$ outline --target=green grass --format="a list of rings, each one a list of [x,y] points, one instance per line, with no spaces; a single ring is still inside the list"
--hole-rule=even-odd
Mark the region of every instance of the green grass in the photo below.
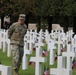
[[[0,50],[0,61],[1,61],[3,65],[12,66],[12,55],[11,57],[7,57],[7,53],[6,55],[7,52],[3,53],[1,48]],[[22,75],[35,75],[35,67],[34,69],[33,65],[30,65],[27,70],[22,70],[22,66],[20,69],[19,73]],[[55,61],[55,64],[51,66],[49,64],[49,57],[49,56],[45,58],[47,58],[47,62],[46,63],[42,63],[42,75],[43,75],[44,68],[44,64],[46,67],[52,68],[56,68],[57,66],[57,61]],[[73,75],[76,75],[76,69],[73,69]],[[29,58],[32,56],[35,56],[35,50],[32,55],[29,55]],[[45,48],[46,50],[46,46],[44,48],[43,46],[43,50]],[[29,60],[30,59],[28,59],[28,60]]]

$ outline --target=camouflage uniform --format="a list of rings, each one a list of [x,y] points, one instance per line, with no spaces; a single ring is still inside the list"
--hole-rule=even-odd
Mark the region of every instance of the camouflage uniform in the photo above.
[[[11,41],[12,48],[13,60],[13,69],[17,69],[17,71],[20,67],[21,61],[22,61],[23,53],[24,39],[23,40],[25,33],[26,35],[26,32],[27,28],[25,24],[24,25],[20,25],[17,21],[16,23],[13,23],[13,26],[12,24],[8,30],[8,37]]]

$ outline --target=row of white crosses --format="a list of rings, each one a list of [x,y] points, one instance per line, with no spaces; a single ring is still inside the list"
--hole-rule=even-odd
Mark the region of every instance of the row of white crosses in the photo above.
[[[52,40],[50,39],[50,36],[48,36],[49,34],[48,31],[45,32],[45,41],[48,42],[47,44],[48,44],[48,51],[50,49],[50,60],[51,62],[50,63],[51,65],[54,64],[54,52],[53,49],[55,49],[55,48],[53,48],[53,43],[51,42]],[[59,32],[59,34],[58,34],[58,41],[56,40],[55,41],[53,40],[55,42],[54,44],[57,43],[58,44],[58,55],[60,55],[61,54],[61,46],[60,46],[62,43],[63,47],[65,47],[65,42],[67,38],[66,38],[65,33],[62,31],[61,33]],[[71,30],[70,33],[71,34],[71,39],[73,34],[71,34],[71,33],[73,33]],[[47,36],[49,39],[47,39]],[[52,59],[51,59],[52,56]],[[66,39],[65,39],[66,38]],[[47,40],[46,40],[47,39]],[[55,41],[56,41],[56,42]],[[52,43],[52,44],[51,43]],[[68,44],[68,43],[67,43]],[[51,45],[52,45],[52,46]]]
[[[51,39],[49,32],[46,30],[45,33],[45,40],[47,44],[47,50],[48,50],[50,55],[49,58],[50,61],[49,62],[50,65],[54,65],[54,57],[55,57],[54,53],[54,49],[56,49],[56,45],[54,44],[56,44],[54,39]]]
[[[2,43],[3,45],[3,52],[5,52],[5,44],[6,40],[5,37],[6,39],[6,34],[5,30],[0,30],[0,50],[2,47]]]
[[[26,34],[24,38],[24,43],[26,44],[24,45],[24,56],[23,56],[23,64],[22,64],[22,68],[23,70],[28,69],[28,55],[32,54],[33,51],[33,46],[36,46],[38,44],[40,45],[41,43],[40,42],[41,42],[41,39],[40,38],[38,38],[38,42],[36,42],[37,36],[38,34],[36,30],[35,32],[32,32],[32,30],[29,31],[28,29]],[[40,36],[41,37],[41,35]],[[36,42],[36,43],[35,42]],[[39,42],[39,43],[38,42]],[[39,43],[40,43],[40,44]],[[29,48],[28,48],[29,47]]]
[[[42,39],[41,41],[42,37],[42,33],[41,36],[39,33],[38,42],[36,44],[37,48],[36,49],[36,57],[31,57],[30,61],[36,62],[36,68],[35,75],[41,75],[41,67],[40,63],[39,63],[41,59],[39,60],[36,59],[39,58],[40,58],[39,55],[40,53],[40,56],[41,56],[42,52],[40,51],[42,51],[41,46],[43,46]],[[54,63],[54,50],[52,49],[55,49],[55,42],[53,40],[49,39],[48,42],[48,48],[50,51],[50,60],[49,58],[50,62],[49,61],[50,65],[53,65]],[[27,53],[26,50],[25,52]],[[49,38],[50,38],[50,37],[49,36]],[[27,47],[27,46],[26,45],[26,47]],[[28,54],[29,54],[29,53],[28,52]],[[43,62],[43,61],[42,60],[42,62]],[[40,66],[39,67],[39,65],[40,65]]]
[[[45,39],[47,46],[47,50],[48,50],[50,55],[49,58],[49,63],[50,65],[54,65],[54,58],[55,56],[54,51],[56,48],[56,43],[54,39],[52,39],[50,33],[46,30],[44,34],[45,34]],[[53,37],[54,37],[54,36],[53,35]]]
[[[45,58],[42,57],[42,49],[41,46],[44,46],[43,42],[42,42],[43,32],[42,32],[42,29],[41,32],[38,34],[37,33],[33,33],[36,34],[35,37],[33,35],[32,31],[31,32],[27,31],[27,33],[26,36],[25,35],[24,42],[25,42],[25,46],[24,46],[23,66],[22,67],[24,71],[24,69],[27,69],[28,68],[28,56],[26,56],[32,53],[32,47],[33,45],[32,44],[35,44],[36,45],[36,57],[31,57],[30,61],[36,62],[36,71],[35,71],[35,75],[41,75],[41,62],[45,62]],[[45,41],[48,43],[48,48],[50,50],[50,59],[49,60],[50,60],[50,65],[53,65],[54,64],[54,50],[53,49],[55,49],[54,45],[55,46],[55,44],[56,42],[55,42],[56,40],[52,40],[52,39],[50,39],[50,36],[48,36],[49,34],[48,32],[46,34],[47,35],[49,39]],[[62,44],[62,43],[60,43],[61,42],[60,37],[58,38],[59,39],[58,42],[59,42],[59,44]],[[34,39],[38,39],[38,42],[36,44]],[[31,46],[29,46],[29,48],[28,47],[29,44],[30,44]],[[37,37],[37,35],[39,36]],[[33,37],[35,38],[33,39]],[[39,60],[37,60],[38,58]],[[26,37],[26,36],[28,36]],[[28,44],[28,43],[30,43]],[[60,35],[60,34],[59,34]],[[58,36],[57,36],[58,37]],[[47,38],[47,37],[46,38]]]
[[[36,46],[36,57],[32,57],[30,59],[31,62],[35,62],[36,63],[36,71],[35,71],[35,75],[42,75],[42,73],[41,73],[42,71],[41,70],[42,67],[41,67],[42,64],[41,64],[42,62],[46,62],[46,59],[42,57],[42,46],[44,46],[44,43],[42,42],[42,34],[41,33],[42,31],[40,32],[40,34],[38,34],[38,36],[35,35],[36,36],[36,38],[34,37],[34,39],[32,38],[33,36],[32,36],[32,32],[28,36],[32,37],[29,40],[27,40],[27,38],[26,38],[26,42],[24,47],[23,66],[22,67],[23,67],[23,70],[27,69],[28,67],[27,65],[28,65],[28,57],[27,54],[31,54],[32,50],[31,50],[30,49],[28,50],[28,48],[27,48],[27,43],[34,44]],[[36,39],[37,37],[38,41],[35,43],[35,40],[34,39]],[[26,34],[26,37],[28,33]],[[35,33],[34,33],[35,34]],[[30,41],[29,40],[30,40]],[[29,42],[28,41],[29,41]],[[35,43],[35,44],[34,44]],[[33,46],[33,45],[32,45]],[[31,52],[30,52],[31,51]],[[38,59],[38,60],[37,60]]]
[[[61,49],[60,51],[61,47],[61,45],[64,45],[64,41],[60,38],[64,38],[63,35],[64,34],[65,34],[63,31],[62,29],[62,31],[52,30],[50,34],[51,39],[53,39],[58,46],[58,55],[62,54],[61,53]]]
[[[57,38],[58,40],[58,35],[62,33],[64,33],[64,31],[63,30],[59,31],[61,30],[51,30],[51,33],[50,34],[52,39],[56,40]]]
[[[67,46],[67,52],[63,52],[62,56],[58,56],[58,62],[57,69],[51,69],[50,73],[51,72],[50,74],[57,75],[63,75],[63,71],[65,74],[66,75],[72,75],[72,68],[71,70],[72,66],[72,58],[76,57],[75,56],[75,53],[68,50],[72,49],[70,47],[72,46],[68,45]],[[31,61],[36,63],[36,68],[35,75],[41,75],[42,74],[41,71],[41,62],[45,62],[45,60],[46,59],[42,58],[42,50],[41,46],[43,46],[42,42],[41,38],[42,40],[42,35],[39,34],[38,41],[36,44],[37,48],[36,46],[36,57],[31,57],[30,60]],[[53,65],[54,63],[54,49],[56,49],[55,44],[56,43],[55,40],[50,39],[50,35],[49,37],[48,35],[49,35],[47,32],[46,34],[49,38],[49,39],[50,40],[46,40],[46,43],[48,41],[48,48],[50,51],[50,60],[49,58],[50,62],[49,61],[50,65]],[[65,60],[65,58],[66,56],[68,61],[67,62],[67,68],[65,68],[65,62],[66,64]],[[61,44],[63,43],[60,43],[61,40],[60,41],[60,37],[57,39],[59,39],[58,43],[59,42],[59,44]],[[26,54],[30,54],[30,52],[26,51],[25,52]],[[29,50],[26,48],[25,48],[25,49]],[[47,38],[46,36],[45,38]],[[62,38],[64,39],[64,37]],[[66,40],[62,40],[64,41]],[[59,33],[59,35],[60,35],[60,34]],[[32,43],[32,42],[31,41],[31,43]],[[27,46],[26,45],[26,47],[27,47]],[[59,47],[59,49],[60,49],[60,48]],[[69,54],[70,54],[70,55],[69,56]],[[37,59],[38,59],[38,60],[37,61]]]
[[[40,33],[38,37],[36,38],[38,38],[38,42],[36,44],[36,57],[31,57],[30,61],[35,62],[36,63],[35,74],[36,75],[42,75],[42,62],[46,62],[46,60],[43,56],[42,58],[42,46],[46,45],[42,42],[42,35],[43,37],[42,33],[43,34],[41,30]],[[37,59],[38,59],[38,60],[37,61]]]
[[[61,49],[60,51],[61,47],[62,44],[64,48],[68,43],[69,42],[71,42],[73,37],[73,33],[74,35],[73,30],[69,30],[68,32],[64,33],[63,29],[62,31],[57,31],[56,29],[56,32],[52,30],[50,34],[51,38],[55,40],[56,42],[57,45],[58,43],[58,55],[62,54],[61,53]],[[57,34],[57,35],[56,36],[56,34]]]
[[[6,52],[6,47],[8,51],[7,52],[7,56],[10,57],[11,55],[10,44],[10,40],[8,38],[8,34],[7,36],[8,31],[1,29],[0,32],[0,49],[3,49],[3,52]]]
[[[46,30],[46,32],[45,32],[45,41],[46,41],[46,43],[48,43],[50,39],[50,35],[53,36],[54,40],[56,41],[56,44],[58,44],[58,55],[60,55],[61,52],[60,47],[61,44],[65,45],[65,41],[63,42],[63,41],[62,42],[60,38],[62,37],[60,36],[61,34],[65,34],[65,33],[63,33],[63,31],[61,31],[61,33],[60,32],[56,30],[56,32],[55,31],[53,31],[54,33],[50,33],[50,35],[49,35],[49,32]],[[28,38],[28,41],[27,42],[28,42],[30,47],[29,48],[30,50],[32,50],[32,46],[34,42],[36,41],[36,35],[37,35],[37,32],[34,32],[32,33],[32,31],[30,31],[30,32],[28,31],[27,38]],[[7,39],[7,44],[8,44],[8,51],[7,51],[7,55],[8,57],[11,56],[11,50],[10,50],[10,40],[9,39]],[[5,45],[6,44],[5,37],[4,40],[1,40],[3,42],[3,52],[5,52],[5,46],[7,46]],[[39,32],[39,34],[41,38],[43,36],[43,33],[42,30]],[[65,39],[68,42],[67,40],[68,40],[68,37],[70,37],[68,36],[68,33],[66,37],[63,37],[63,39]],[[4,34],[3,34],[4,36],[8,36],[6,35],[7,33],[4,32]],[[69,31],[70,32],[70,36],[73,36],[71,35],[72,31]],[[33,39],[32,41],[31,39]],[[57,41],[56,39],[58,39]],[[0,46],[2,45],[0,44]],[[31,34],[31,35],[28,35]],[[30,39],[30,38],[32,38]],[[55,33],[55,34],[54,33]],[[52,35],[51,34],[52,34]],[[54,36],[53,35],[54,35]],[[2,36],[1,36],[2,37]],[[3,38],[2,38],[3,39]],[[29,39],[30,39],[30,40]],[[4,42],[3,42],[4,41]],[[64,44],[63,43],[64,43]],[[67,43],[66,43],[67,44]]]
[[[24,54],[23,58],[22,62],[23,60],[22,64],[22,68],[23,70],[28,69],[28,55],[31,54],[32,54],[33,49],[33,45],[34,41],[32,37],[32,33],[29,32],[31,31],[27,31],[27,32],[24,38]],[[29,47],[29,48],[28,49],[28,47]]]
[[[50,74],[55,75],[72,75],[72,58],[76,57],[76,53],[72,51],[71,52],[72,47],[71,44],[67,44],[67,52],[63,52],[62,55],[63,56],[58,56],[58,59],[57,68],[51,68],[50,73]],[[67,57],[67,62],[66,60]]]
[[[72,51],[69,51],[73,49],[71,48],[72,46],[68,44],[68,42],[67,43],[68,45],[67,45],[67,52],[64,52],[62,53],[62,56],[58,56],[58,64],[57,64],[57,69],[54,68],[53,69],[51,69],[50,74],[52,74],[52,75],[72,75],[72,60],[75,57],[75,52],[74,51],[72,52]],[[50,47],[51,49],[50,50],[51,52],[50,52],[51,54],[50,54],[50,60],[51,62],[50,62],[50,65],[53,65],[54,64],[54,58],[53,57],[54,57],[54,52],[53,49],[55,49],[53,43],[51,42],[51,40],[49,40],[49,42],[51,46]],[[60,39],[62,37],[62,42],[64,41],[66,41],[67,38],[63,35],[64,33],[63,32],[61,37],[60,36],[58,36],[59,38],[58,38],[59,41],[58,42],[59,44],[64,44],[59,42],[61,42],[61,39]],[[67,66],[66,66],[67,68],[65,68],[66,60],[65,60],[65,56],[67,58]],[[71,38],[72,38],[72,35],[71,35]],[[64,39],[65,37],[66,39]],[[59,48],[60,51],[60,48]],[[55,41],[53,40],[53,41]],[[59,54],[61,53],[61,52]],[[60,35],[60,34],[59,34]],[[69,36],[68,36],[69,37]],[[71,40],[70,40],[71,41]],[[51,44],[52,43],[52,44]],[[52,58],[52,59],[51,59]]]
[[[73,51],[74,49],[72,49],[72,46],[74,45],[75,48],[76,44],[75,45],[73,44],[73,45],[70,44],[68,44],[69,41],[72,41],[72,39],[73,37],[72,36],[73,36],[73,34],[71,30],[68,36],[71,39],[67,41],[67,37],[65,36],[65,33],[63,33],[61,34],[62,36],[60,37],[60,36],[58,36],[59,37],[58,39],[60,40],[58,42],[59,44],[65,44],[65,43],[60,43],[61,40],[62,40],[62,42],[64,42],[67,41],[67,52],[64,52],[62,53],[62,56],[58,56],[58,64],[57,64],[57,69],[54,68],[50,70],[50,74],[52,74],[52,75],[72,75],[72,59],[75,57],[76,57],[76,53]],[[50,60],[51,62],[50,62],[50,65],[54,64],[54,58],[53,58],[54,57],[54,52],[53,49],[55,49],[55,48],[53,48],[54,47],[52,43],[52,46],[50,47],[51,48],[51,53],[53,53],[50,55]],[[64,65],[66,64],[66,59],[65,59],[65,56],[67,58],[67,66]],[[75,40],[76,40],[75,37],[74,38],[73,42],[75,42]],[[51,46],[51,41],[49,41]],[[51,57],[52,57],[52,60],[51,60]],[[53,37],[56,36],[55,35]],[[62,38],[62,39],[59,38]],[[60,54],[61,52],[59,53]],[[60,48],[59,49],[60,50]],[[60,35],[60,34],[59,34]],[[55,39],[54,39],[55,40]],[[53,47],[52,46],[53,46]]]

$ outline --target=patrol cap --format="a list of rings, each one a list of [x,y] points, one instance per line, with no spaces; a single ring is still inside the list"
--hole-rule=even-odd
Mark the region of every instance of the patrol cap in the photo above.
[[[27,15],[23,14],[20,14],[19,17],[19,19],[21,19],[25,20],[25,16]]]

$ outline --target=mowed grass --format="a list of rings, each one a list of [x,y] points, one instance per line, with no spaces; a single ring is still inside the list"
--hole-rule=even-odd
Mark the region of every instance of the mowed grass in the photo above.
[[[3,53],[1,48],[0,50],[0,61],[1,61],[3,65],[12,66],[12,55],[11,57],[7,57],[7,51]],[[19,72],[20,74],[21,75],[35,75],[35,67],[32,65],[28,66],[28,69],[26,70],[22,70],[22,67],[21,67]],[[55,61],[55,64],[51,66],[49,64],[49,55],[46,57],[44,58],[47,58],[47,62],[43,63],[42,64],[42,75],[43,75],[44,69],[44,65],[47,67],[52,68],[56,68],[57,66],[57,61]],[[34,50],[32,55],[29,55],[28,62],[31,56],[35,56],[35,52]],[[72,75],[76,75],[76,69],[73,69],[73,71]],[[46,47],[43,47],[43,49],[46,49]],[[12,72],[12,75],[14,74]],[[12,71],[13,72],[13,69]]]

